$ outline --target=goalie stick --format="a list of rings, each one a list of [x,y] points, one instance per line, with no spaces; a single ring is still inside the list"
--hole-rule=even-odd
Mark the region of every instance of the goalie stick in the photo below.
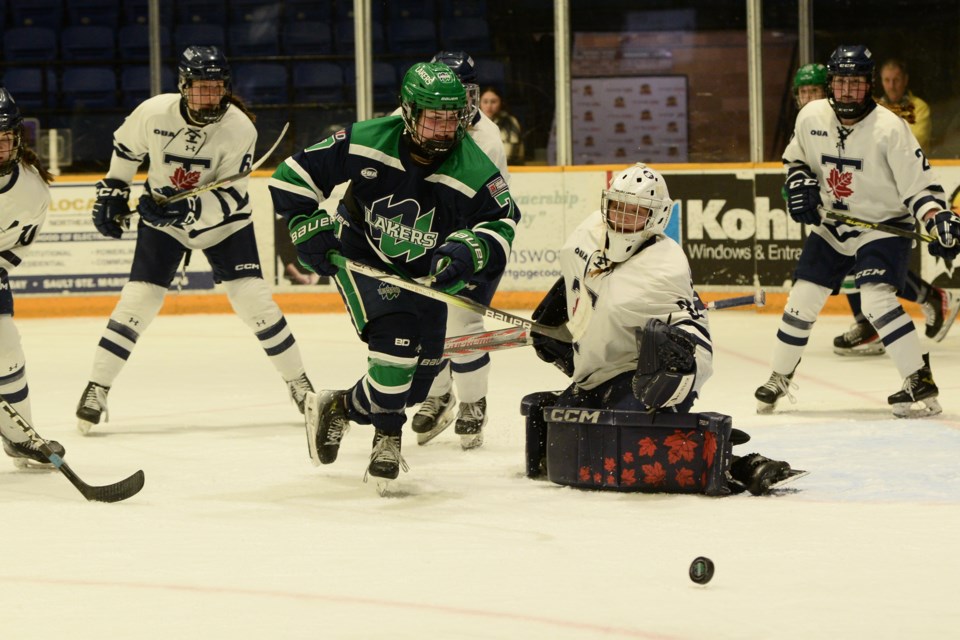
[[[826,218],[851,226],[872,229],[898,236],[926,242],[938,242],[938,237],[905,229],[894,226],[885,224],[865,221],[845,214],[820,207],[819,210],[823,213]]]
[[[532,345],[533,341],[529,331],[518,327],[487,331],[450,337],[445,340],[443,357],[447,358],[472,355]],[[707,310],[720,310],[752,305],[763,308],[766,298],[764,289],[760,289],[755,294],[735,297],[713,301],[705,305]]]
[[[136,494],[142,489],[145,479],[144,472],[140,470],[124,480],[109,485],[97,486],[89,485],[80,478],[59,455],[52,452],[48,441],[41,437],[35,430],[6,399],[0,397],[0,419],[6,426],[20,431],[26,435],[31,443],[73,484],[88,501],[111,502],[118,502],[131,497]]]
[[[286,122],[278,137],[268,151],[264,154],[246,170],[217,181],[188,190],[177,193],[169,197],[158,197],[154,196],[158,204],[164,205],[176,202],[196,195],[201,193],[219,188],[230,184],[246,177],[259,168],[273,153],[279,145],[289,127],[289,122]]]
[[[565,326],[555,327],[544,325],[518,315],[492,308],[469,299],[445,293],[425,285],[344,257],[336,251],[330,251],[327,256],[331,263],[343,269],[393,284],[398,287],[453,306],[472,311],[486,317],[501,321],[531,332],[567,342],[571,341],[571,335]]]

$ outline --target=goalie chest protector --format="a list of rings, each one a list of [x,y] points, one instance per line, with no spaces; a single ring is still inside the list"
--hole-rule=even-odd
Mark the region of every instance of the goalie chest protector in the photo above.
[[[547,407],[542,410],[547,423],[546,462],[548,479],[554,483],[582,488],[603,489],[628,492],[691,493],[715,496],[729,493],[725,476],[731,460],[732,448],[730,440],[732,421],[730,416],[712,412],[651,414],[629,411],[600,410],[578,407]]]

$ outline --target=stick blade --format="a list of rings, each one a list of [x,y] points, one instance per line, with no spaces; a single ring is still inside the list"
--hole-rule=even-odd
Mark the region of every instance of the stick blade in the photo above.
[[[109,485],[97,486],[86,485],[82,492],[85,498],[90,501],[94,501],[111,503],[125,500],[135,495],[143,488],[145,481],[145,476],[142,470],[139,470],[124,480]]]

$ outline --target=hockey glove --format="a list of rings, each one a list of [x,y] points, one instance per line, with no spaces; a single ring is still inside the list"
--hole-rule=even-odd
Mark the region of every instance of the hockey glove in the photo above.
[[[93,207],[92,219],[96,228],[102,235],[117,239],[121,237],[123,229],[129,227],[129,218],[132,214],[129,207],[130,189],[128,183],[115,179],[105,178],[95,185],[96,191],[96,200]]]
[[[148,192],[141,196],[138,205],[138,212],[145,221],[157,227],[176,226],[181,227],[192,224],[200,217],[201,201],[199,196],[193,196],[172,203],[162,204],[158,203],[148,188]],[[160,189],[156,195],[168,198],[178,193],[176,189],[168,186]]]
[[[324,276],[334,276],[338,271],[338,267],[328,260],[327,254],[332,250],[339,250],[341,245],[337,235],[337,227],[335,219],[324,210],[319,210],[310,215],[299,215],[292,218],[288,224],[291,240],[295,246],[300,264],[311,271]]]
[[[821,225],[821,217],[818,209],[822,204],[818,179],[799,171],[787,180],[786,185],[788,211],[792,219],[803,224]]]
[[[680,404],[687,400],[692,392],[696,374],[695,343],[687,332],[670,326],[655,318],[649,320],[644,328],[635,330],[638,353],[638,369],[632,380],[632,389],[635,397],[643,403],[650,412]]]
[[[566,291],[564,279],[560,277],[554,284],[534,311],[531,318],[535,321],[548,326],[560,327],[567,322]],[[532,333],[533,345],[537,356],[545,362],[553,364],[567,376],[572,377],[574,368],[572,344],[544,336],[537,333]]]
[[[449,235],[444,243],[433,253],[431,265],[432,288],[441,290],[447,293],[456,293],[464,287],[472,276],[485,267],[488,259],[488,249],[485,242],[470,230],[459,230]]]
[[[952,260],[960,254],[960,217],[950,211],[943,210],[939,212],[932,218],[928,219],[925,223],[928,234],[937,236],[937,241],[928,243],[928,250],[931,255],[947,260]]]

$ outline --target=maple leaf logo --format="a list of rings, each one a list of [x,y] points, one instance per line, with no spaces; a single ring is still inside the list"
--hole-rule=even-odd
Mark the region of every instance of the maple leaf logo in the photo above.
[[[651,465],[643,465],[642,469],[644,473],[644,483],[648,485],[659,486],[664,483],[666,474],[664,469],[660,463],[657,462]]]
[[[595,472],[593,476],[593,482],[596,484],[601,484],[602,476],[600,472]]]
[[[615,458],[604,458],[604,468],[608,473],[615,471],[617,464]]]
[[[681,459],[688,461],[692,461],[694,456],[694,452],[697,446],[697,442],[691,438],[697,432],[691,431],[685,434],[677,430],[673,435],[664,439],[664,444],[670,448],[668,452],[668,460],[673,465]]]
[[[623,469],[621,472],[621,484],[625,486],[631,486],[636,483],[636,477],[634,469]]]
[[[579,472],[578,474],[579,478],[582,482],[586,482],[590,480],[591,476],[591,471],[588,466],[584,466],[579,468]]]
[[[653,440],[649,437],[648,437],[638,441],[639,449],[638,454],[642,457],[647,456],[651,457],[655,454],[657,447]]]
[[[633,462],[634,461],[634,457],[632,453],[628,451],[623,453],[623,461],[628,464]]]
[[[676,482],[680,487],[693,486],[695,483],[692,470],[687,468],[680,468],[676,473],[675,478]]]
[[[702,454],[703,459],[706,461],[707,469],[712,466],[717,448],[716,437],[712,432],[704,432],[704,444]]]
[[[193,171],[187,172],[182,167],[178,167],[170,179],[172,185],[179,190],[188,190],[196,187],[199,181],[200,175],[200,171]]]
[[[836,199],[841,199],[849,197],[854,193],[850,186],[853,176],[851,172],[841,172],[832,167],[827,180],[828,187]]]

